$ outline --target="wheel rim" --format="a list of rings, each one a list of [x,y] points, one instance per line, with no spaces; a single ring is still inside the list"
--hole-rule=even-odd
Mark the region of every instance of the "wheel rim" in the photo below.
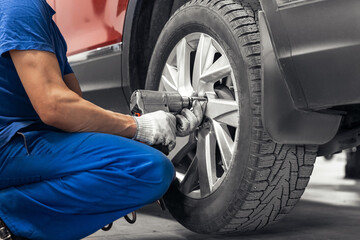
[[[173,49],[166,62],[160,81],[159,90],[166,91],[177,91],[184,96],[206,96],[208,100],[203,123],[196,132],[187,137],[177,139],[177,146],[169,155],[176,169],[176,176],[179,182],[179,190],[184,194],[193,198],[204,198],[216,191],[223,181],[232,165],[235,151],[234,142],[238,135],[239,123],[239,106],[237,88],[232,67],[224,50],[216,40],[204,33],[192,33],[181,39]]]

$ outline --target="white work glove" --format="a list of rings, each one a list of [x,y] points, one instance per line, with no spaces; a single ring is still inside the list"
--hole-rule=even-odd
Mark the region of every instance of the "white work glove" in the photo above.
[[[176,115],[177,128],[177,132],[176,135],[182,137],[186,136],[190,134],[195,131],[197,127],[201,124],[203,117],[203,116],[205,109],[204,105],[202,106],[200,102],[196,100],[193,103],[193,107],[191,110],[184,108],[181,112],[180,114]]]
[[[164,146],[168,147],[169,151],[170,151],[175,147],[176,143],[176,117],[172,114],[162,111],[155,111],[157,112],[148,113],[143,115],[139,117],[134,117],[137,125],[137,131],[133,139],[143,142],[149,145],[156,145],[160,144]]]

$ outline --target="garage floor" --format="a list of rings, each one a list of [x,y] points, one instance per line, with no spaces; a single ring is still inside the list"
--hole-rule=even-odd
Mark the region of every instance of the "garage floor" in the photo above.
[[[212,236],[196,234],[186,229],[179,224],[166,212],[162,212],[159,207],[155,204],[146,207],[138,211],[138,220],[134,225],[130,225],[123,219],[118,220],[109,232],[100,231],[84,239],[87,240],[113,240],[117,239],[126,240],[176,240],[185,239],[198,240],[202,239],[211,240],[225,239],[230,240],[240,239],[244,240],[271,239],[314,239],[318,240],[323,239],[337,239],[341,240],[352,239],[360,239],[360,181],[346,180],[344,178],[345,154],[339,154],[329,161],[327,161],[323,158],[318,158],[315,167],[313,175],[309,185],[300,202],[290,215],[277,224],[262,231],[254,234],[228,237],[222,236]]]

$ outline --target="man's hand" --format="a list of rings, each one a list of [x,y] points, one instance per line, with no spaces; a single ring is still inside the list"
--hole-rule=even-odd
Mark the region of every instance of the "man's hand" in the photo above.
[[[183,137],[188,135],[192,133],[201,123],[203,118],[203,114],[205,109],[202,106],[200,102],[195,100],[193,104],[193,106],[192,110],[187,109],[183,109],[181,113],[181,114],[176,115],[177,125],[177,136]]]
[[[162,111],[155,111],[157,112],[148,113],[143,115],[139,117],[133,117],[136,121],[137,125],[137,132],[134,139],[145,143],[151,145],[156,145],[160,144],[168,147],[169,151],[170,151],[175,147],[176,143],[176,117],[169,113]]]

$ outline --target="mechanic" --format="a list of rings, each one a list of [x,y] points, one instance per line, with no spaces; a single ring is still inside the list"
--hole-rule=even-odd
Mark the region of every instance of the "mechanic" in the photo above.
[[[163,144],[171,150],[175,145],[176,134],[183,135],[189,134],[196,129],[202,120],[203,110],[199,102],[194,103],[193,110],[183,110],[182,115],[177,116],[161,111],[137,117],[117,113],[103,109],[83,99],[79,84],[67,60],[66,53],[66,43],[52,18],[55,12],[44,0],[0,0],[0,192],[0,232],[3,240],[11,238],[3,235],[11,234],[13,239],[80,239],[94,232],[117,219],[135,210],[160,198],[167,190],[174,176],[174,168],[166,156],[148,145]]]

